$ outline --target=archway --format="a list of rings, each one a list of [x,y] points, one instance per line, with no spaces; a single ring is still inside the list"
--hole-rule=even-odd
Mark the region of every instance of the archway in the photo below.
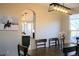
[[[30,9],[25,9],[22,14],[22,20],[21,18],[22,22],[21,21],[22,27],[21,26],[22,31],[22,34],[28,36],[29,34],[30,38],[30,44],[29,49],[32,50],[30,49],[35,49],[35,37],[36,27],[35,29],[36,25],[36,14],[34,10]]]
[[[35,38],[35,24],[36,16],[35,12],[31,9],[25,9],[22,14],[22,34],[26,35],[30,35],[30,37]]]

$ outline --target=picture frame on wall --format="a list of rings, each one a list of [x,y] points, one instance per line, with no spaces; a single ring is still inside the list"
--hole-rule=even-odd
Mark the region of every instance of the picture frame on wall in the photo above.
[[[11,30],[18,30],[18,21],[16,17],[14,16],[0,16],[0,31]]]

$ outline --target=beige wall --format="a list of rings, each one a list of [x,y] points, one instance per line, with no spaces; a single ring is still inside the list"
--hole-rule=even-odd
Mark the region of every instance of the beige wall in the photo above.
[[[61,19],[62,17],[61,22],[61,31],[64,31],[65,33],[65,43],[68,43],[69,41],[69,33],[70,35],[69,30],[69,15],[63,14],[65,15],[62,15]]]
[[[64,28],[66,27],[64,26],[68,27],[65,25],[65,21],[62,20],[66,20],[64,19],[62,19],[62,15],[58,14],[60,13],[54,12],[48,12],[48,6],[43,6],[40,4],[0,4],[0,16],[6,16],[4,15],[8,16],[6,15],[11,16],[15,16],[19,19],[17,19],[19,22],[20,23],[20,22],[22,14],[22,12],[26,9],[33,9],[35,11],[36,15],[36,39],[44,38],[49,39],[47,38],[57,37],[59,32],[62,30],[66,30]],[[2,31],[4,32],[0,31],[0,42],[2,42],[3,42],[3,46],[2,43],[1,44],[1,45],[4,50],[1,51],[5,51],[6,50],[7,51],[7,55],[17,55],[17,45],[20,41],[21,43],[21,33],[20,35],[21,27],[19,26],[19,28],[20,30],[18,31],[6,31],[8,32]],[[34,39],[33,40],[32,38],[31,43],[32,41],[30,49],[34,49],[35,48]],[[62,25],[62,21],[63,22],[64,25]],[[47,46],[48,48],[48,44],[47,42]],[[20,24],[18,24],[20,25],[22,24]]]
[[[72,10],[72,14],[78,14],[79,12],[79,7],[74,8]]]

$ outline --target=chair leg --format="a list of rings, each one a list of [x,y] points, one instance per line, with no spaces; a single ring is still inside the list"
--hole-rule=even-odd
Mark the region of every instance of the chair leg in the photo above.
[[[24,49],[24,56],[26,56],[28,51],[28,49]]]
[[[58,47],[60,44],[59,43],[59,39],[58,42]]]
[[[20,56],[20,55],[19,44],[18,47],[18,56]]]
[[[57,46],[56,39],[55,41],[55,46]]]
[[[46,43],[44,43],[44,48],[46,48]]]
[[[49,42],[49,49],[50,47],[50,40]]]

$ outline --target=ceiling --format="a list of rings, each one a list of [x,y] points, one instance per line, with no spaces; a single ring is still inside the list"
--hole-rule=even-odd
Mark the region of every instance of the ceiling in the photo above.
[[[71,8],[75,8],[79,7],[79,3],[65,3],[64,6]],[[63,3],[62,4],[63,6]]]
[[[70,8],[74,8],[79,7],[79,3],[64,3],[64,7],[65,6]],[[40,5],[47,6],[49,6],[49,3],[40,3]],[[63,3],[58,3],[62,5],[63,5]]]
[[[64,7],[65,6],[71,8],[75,8],[79,7],[79,3],[64,3]],[[44,6],[48,7],[50,3],[22,3],[25,4],[30,5],[31,4]],[[1,4],[0,2],[0,5],[9,5],[7,4]],[[63,3],[58,3],[62,5],[63,5]],[[13,5],[15,4],[10,4]],[[16,4],[17,4],[17,3],[16,2]],[[21,3],[21,5],[22,5],[22,4]]]

